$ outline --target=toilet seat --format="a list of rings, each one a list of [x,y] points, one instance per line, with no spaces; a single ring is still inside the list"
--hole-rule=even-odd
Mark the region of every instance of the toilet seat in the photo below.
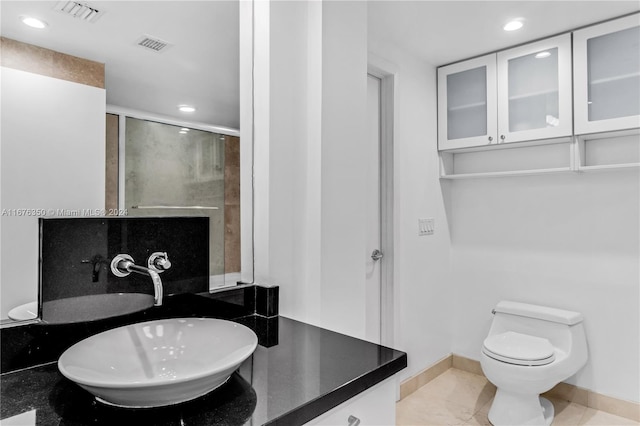
[[[488,356],[502,362],[518,365],[529,366],[539,366],[549,364],[555,360],[554,346],[547,339],[510,331],[494,335],[485,339],[482,350]]]

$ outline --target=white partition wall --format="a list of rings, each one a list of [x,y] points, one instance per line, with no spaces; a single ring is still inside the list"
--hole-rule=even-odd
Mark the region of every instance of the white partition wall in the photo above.
[[[38,277],[38,216],[63,217],[78,215],[92,215],[81,213],[104,209],[105,191],[105,90],[94,87],[8,68],[1,67],[1,190],[0,194],[2,267],[0,278],[2,284],[0,318],[5,318],[12,307],[37,299]]]

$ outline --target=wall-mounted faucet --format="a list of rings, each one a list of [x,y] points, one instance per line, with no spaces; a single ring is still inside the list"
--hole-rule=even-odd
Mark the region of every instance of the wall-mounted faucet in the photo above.
[[[113,274],[119,277],[123,277],[127,276],[132,272],[150,276],[154,286],[155,295],[154,299],[155,301],[154,305],[158,306],[162,305],[163,293],[163,286],[159,274],[172,266],[168,258],[167,254],[163,252],[157,252],[152,254],[148,260],[148,267],[140,266],[135,264],[133,259],[130,255],[124,254],[120,254],[114,257],[111,263],[111,270]]]

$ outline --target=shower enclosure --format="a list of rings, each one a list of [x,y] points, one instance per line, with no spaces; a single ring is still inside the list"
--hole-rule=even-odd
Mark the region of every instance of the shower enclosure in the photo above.
[[[239,181],[239,138],[189,127],[130,117],[120,117],[120,153],[120,207],[130,216],[204,216],[210,219],[210,257],[209,262],[210,290],[224,286],[235,285],[240,276]]]

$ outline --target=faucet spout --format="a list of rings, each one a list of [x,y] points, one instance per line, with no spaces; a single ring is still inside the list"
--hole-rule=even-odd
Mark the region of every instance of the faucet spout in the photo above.
[[[146,267],[136,265],[131,262],[125,268],[130,272],[134,272],[139,274],[146,275],[150,276],[153,284],[155,293],[154,300],[154,306],[161,306],[163,299],[163,286],[160,277],[158,273]]]
[[[130,273],[133,272],[151,277],[152,282],[154,286],[154,306],[161,306],[163,301],[163,287],[161,279],[157,272],[149,268],[138,265],[136,265],[131,257],[127,255],[118,255],[111,261],[111,269],[114,275],[122,277],[126,276]]]

